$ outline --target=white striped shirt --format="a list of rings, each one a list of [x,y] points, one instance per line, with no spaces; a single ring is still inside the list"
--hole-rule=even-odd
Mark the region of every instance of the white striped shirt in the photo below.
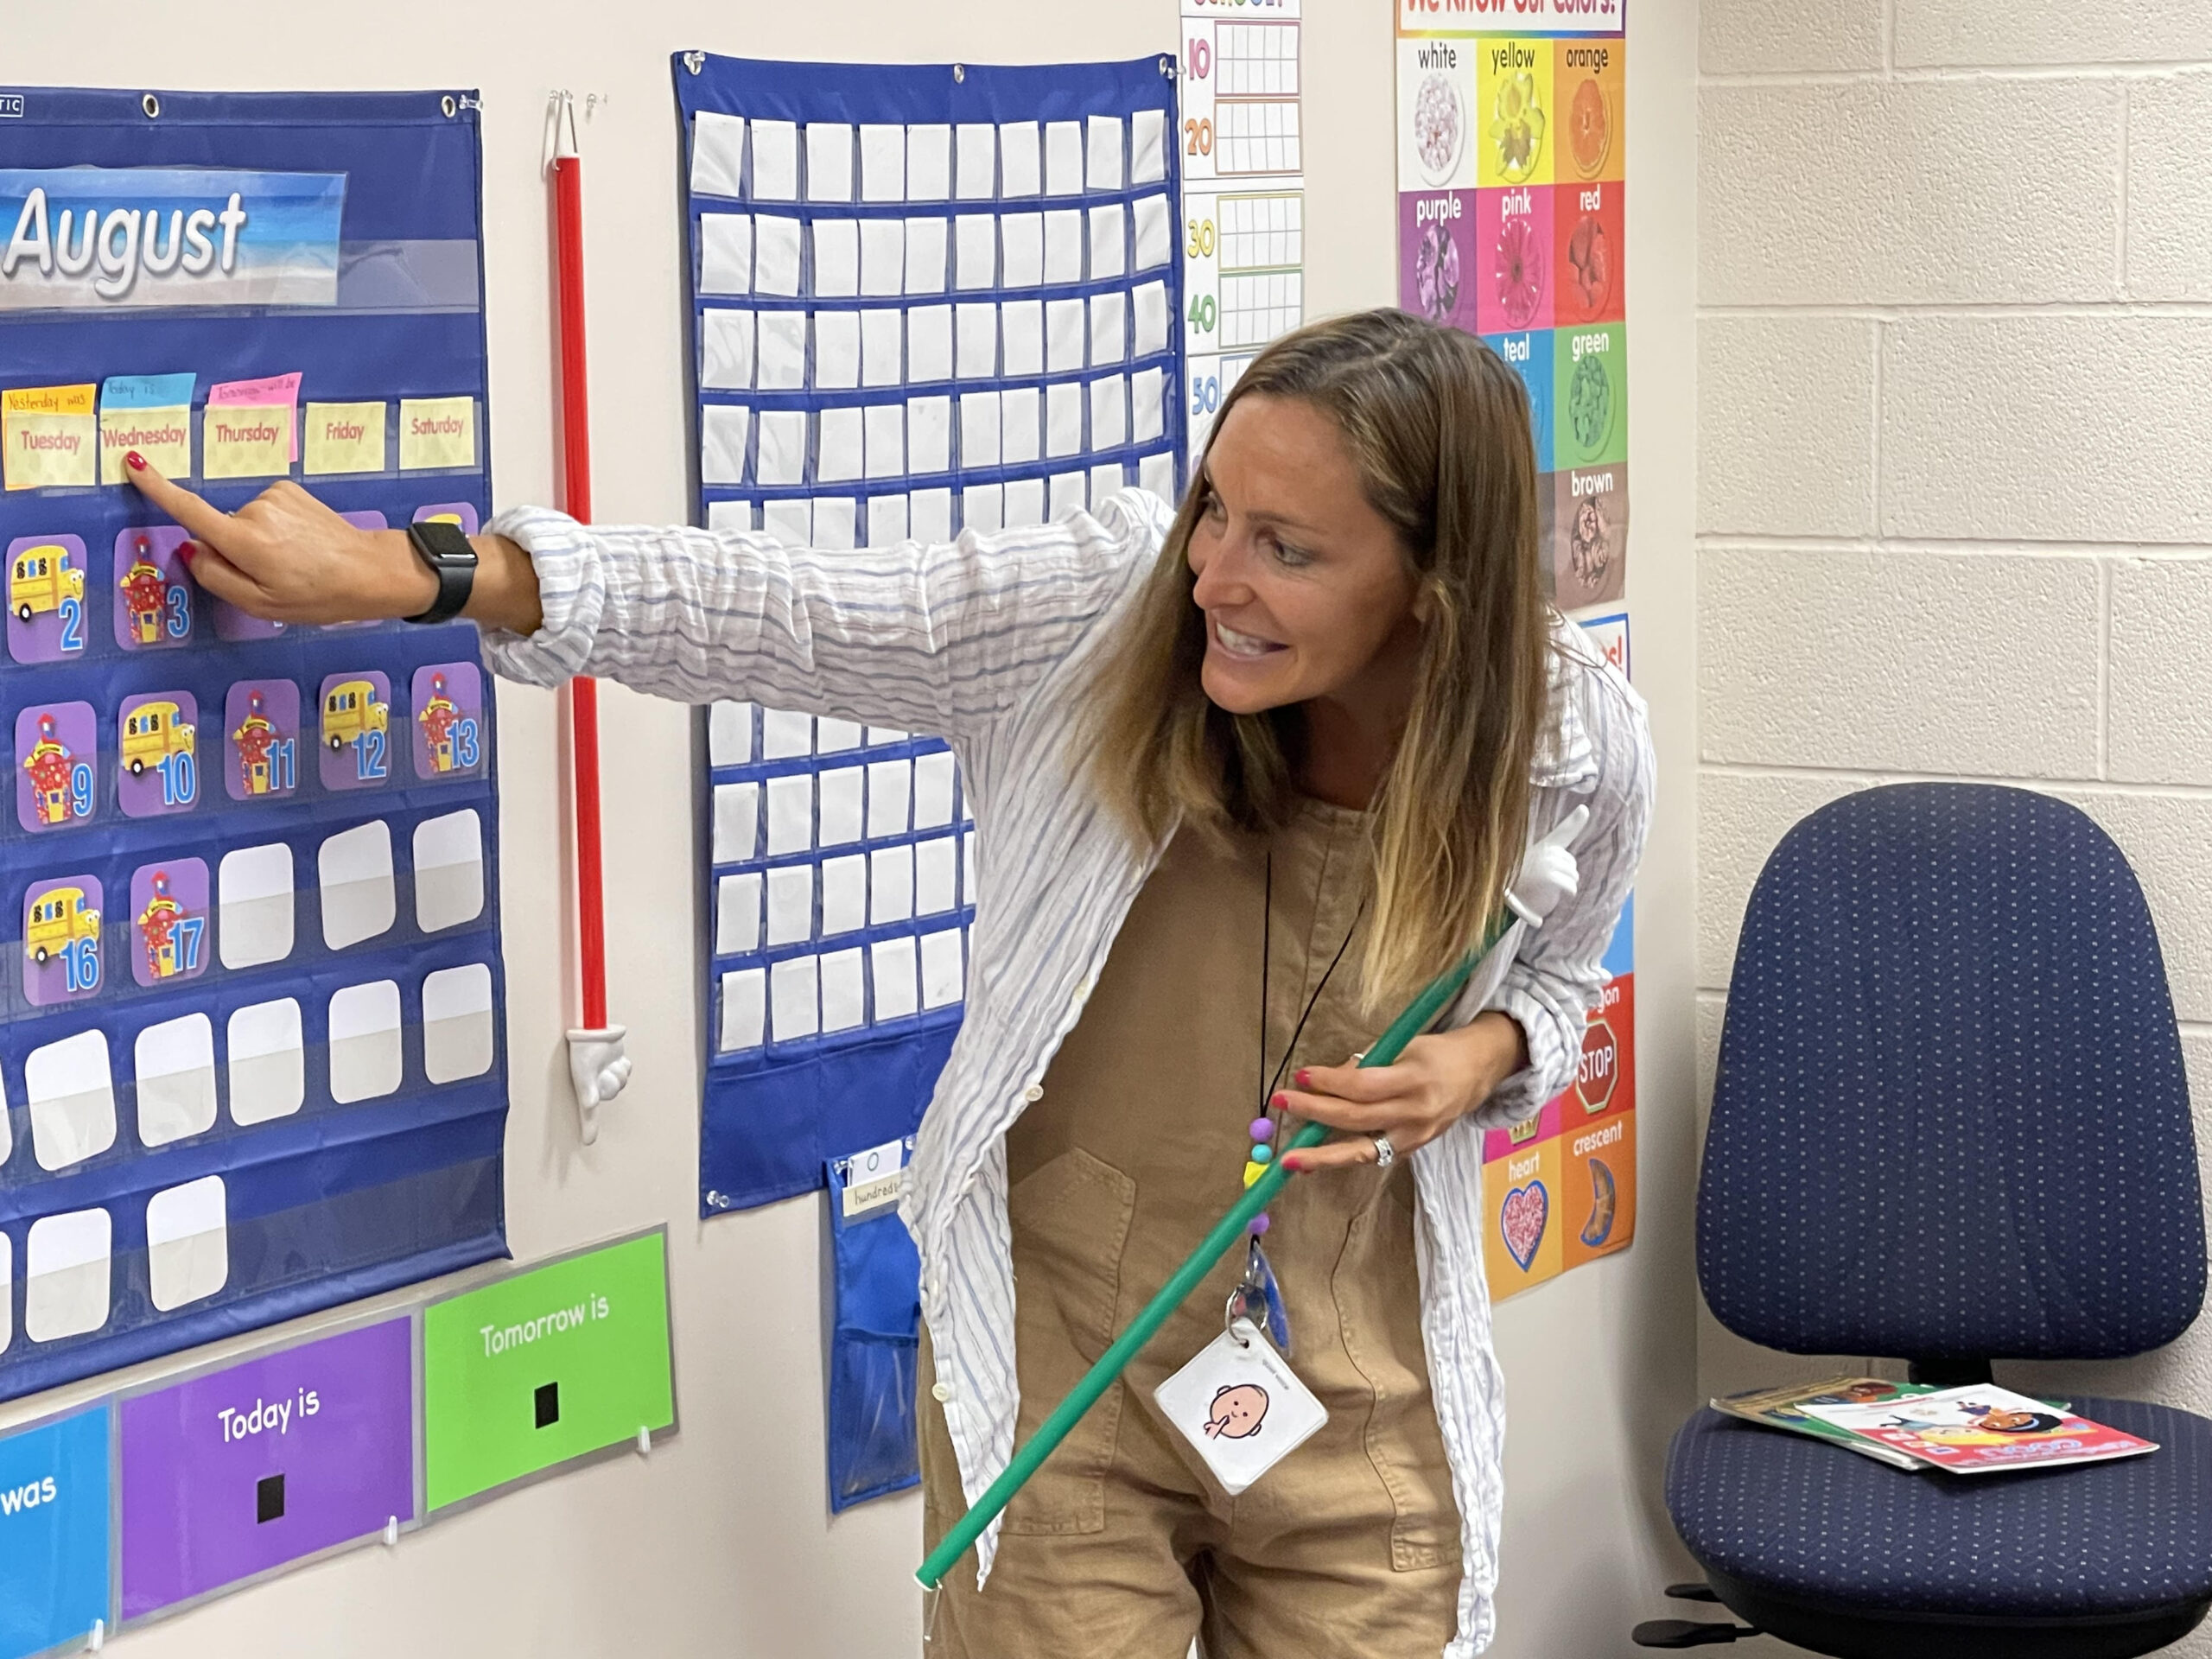
[[[682,528],[585,527],[546,509],[512,509],[487,526],[524,547],[536,564],[544,622],[537,635],[486,634],[488,658],[503,675],[544,686],[586,672],[688,702],[730,699],[943,735],[957,753],[980,830],[980,886],[964,1020],[918,1134],[905,1215],[919,1248],[923,1306],[963,1482],[971,1503],[1012,1458],[1018,1405],[1005,1135],[1077,1018],[1157,852],[1135,846],[1092,794],[1074,748],[1098,653],[1154,562],[1171,519],[1166,503],[1134,489],[1052,525],[857,552],[787,550],[764,536]],[[1420,1205],[1416,1239],[1426,1354],[1464,1531],[1459,1630],[1446,1659],[1471,1659],[1490,1639],[1502,1502],[1503,1379],[1491,1347],[1480,1200],[1481,1129],[1526,1118],[1574,1078],[1585,1022],[1607,978],[1601,961],[1642,852],[1654,768],[1641,701],[1576,627],[1554,626],[1551,715],[1533,772],[1532,834],[1546,832],[1579,803],[1592,814],[1574,847],[1580,887],[1535,932],[1522,930],[1511,969],[1487,1000],[1524,1027],[1531,1061],[1475,1113],[1413,1154]],[[995,1527],[979,1546],[986,1575],[997,1542]],[[1466,999],[1446,1023],[1472,1018]]]

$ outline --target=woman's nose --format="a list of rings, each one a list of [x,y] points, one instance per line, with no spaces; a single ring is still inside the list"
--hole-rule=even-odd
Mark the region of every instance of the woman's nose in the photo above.
[[[1194,561],[1193,601],[1201,609],[1245,602],[1252,594],[1246,570],[1246,552],[1236,537],[1224,536],[1211,547],[1202,561]]]

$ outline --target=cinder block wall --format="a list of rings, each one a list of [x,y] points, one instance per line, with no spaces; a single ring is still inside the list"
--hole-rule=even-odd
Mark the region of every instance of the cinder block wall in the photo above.
[[[1699,252],[1700,1014],[1707,1096],[1742,911],[1758,868],[1788,825],[1827,799],[1884,780],[1951,777],[2019,783],[2075,801],[2107,828],[2138,869],[2158,923],[2196,1089],[2200,1150],[2212,1147],[2212,4],[2120,0],[2093,11],[2050,0],[1701,0]],[[2212,1413],[2212,1315],[2171,1350],[2123,1364],[2065,1368],[2062,1387],[2146,1395]],[[1740,1344],[1705,1318],[1700,1375],[1707,1391],[1805,1375],[1808,1362]]]

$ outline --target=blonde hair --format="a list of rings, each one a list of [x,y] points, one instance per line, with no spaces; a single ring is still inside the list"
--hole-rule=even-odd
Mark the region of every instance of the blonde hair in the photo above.
[[[1395,310],[1375,310],[1309,325],[1274,342],[1251,363],[1222,405],[1221,420],[1249,396],[1300,398],[1329,416],[1343,434],[1370,503],[1392,526],[1427,610],[1410,713],[1372,808],[1370,918],[1362,973],[1362,999],[1371,1008],[1403,996],[1467,950],[1499,905],[1524,849],[1533,755],[1548,706],[1549,627],[1538,566],[1537,485],[1527,397],[1519,378],[1477,340]],[[1157,845],[1179,821],[1215,840],[1281,826],[1295,806],[1294,772],[1304,726],[1295,708],[1234,715],[1208,699],[1199,680],[1206,645],[1205,615],[1192,601],[1187,543],[1208,505],[1210,486],[1201,467],[1177,512],[1155,567],[1104,657],[1087,766],[1100,797],[1144,845]]]

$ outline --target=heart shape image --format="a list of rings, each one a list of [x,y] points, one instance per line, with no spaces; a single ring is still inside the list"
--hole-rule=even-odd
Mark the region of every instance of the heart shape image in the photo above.
[[[1508,1192],[1500,1209],[1500,1229],[1506,1247],[1519,1268],[1528,1272],[1542,1238],[1548,1218],[1549,1203],[1548,1190],[1540,1179]]]

